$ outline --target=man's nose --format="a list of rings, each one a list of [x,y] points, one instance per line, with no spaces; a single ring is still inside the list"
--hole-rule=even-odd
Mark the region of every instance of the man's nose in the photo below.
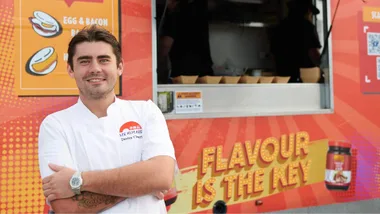
[[[101,70],[100,64],[95,60],[93,61],[92,61],[90,69],[91,72],[100,72]]]

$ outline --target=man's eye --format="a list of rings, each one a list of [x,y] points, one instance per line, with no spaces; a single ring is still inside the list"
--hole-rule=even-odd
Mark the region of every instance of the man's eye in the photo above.
[[[101,59],[100,62],[103,63],[109,62],[109,59]]]
[[[81,59],[80,64],[88,64],[89,62],[89,60],[82,60]]]

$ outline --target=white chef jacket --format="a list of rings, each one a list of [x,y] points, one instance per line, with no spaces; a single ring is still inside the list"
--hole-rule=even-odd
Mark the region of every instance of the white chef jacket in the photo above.
[[[80,100],[74,105],[68,108],[49,115],[44,119],[40,127],[39,140],[39,164],[41,177],[44,178],[54,173],[48,166],[49,163],[65,166],[79,171],[102,170],[120,167],[149,159],[156,156],[163,155],[169,156],[175,159],[175,152],[169,134],[165,119],[159,108],[150,100],[146,101],[126,101],[115,97],[115,102],[111,104],[107,110],[107,116],[99,118],[90,111]],[[158,200],[154,195],[147,195],[142,197],[128,198],[109,209],[102,212],[104,213],[166,213],[166,208],[163,200]]]

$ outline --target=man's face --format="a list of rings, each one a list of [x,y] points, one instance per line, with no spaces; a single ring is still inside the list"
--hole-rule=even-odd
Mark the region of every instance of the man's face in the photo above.
[[[122,74],[123,68],[123,63],[121,62],[117,65],[115,54],[113,52],[112,46],[104,42],[84,42],[76,45],[76,51],[73,57],[73,69],[68,65],[68,72],[71,77],[75,79],[77,85],[81,95],[88,99],[100,99],[112,93],[116,84],[117,78]]]
[[[308,21],[312,22],[313,20],[313,14],[310,8],[305,15],[305,17]]]

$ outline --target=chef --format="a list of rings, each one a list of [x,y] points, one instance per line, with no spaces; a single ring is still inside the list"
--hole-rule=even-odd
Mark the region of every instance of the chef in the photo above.
[[[290,76],[290,82],[294,83],[301,82],[300,75],[300,68],[307,68],[318,67],[320,64],[320,50],[321,46],[316,29],[316,28],[312,22],[312,17],[320,13],[320,11],[313,5],[311,0],[293,0],[289,5],[289,15],[275,28],[271,44],[271,50],[275,59],[276,69],[279,76]]]

